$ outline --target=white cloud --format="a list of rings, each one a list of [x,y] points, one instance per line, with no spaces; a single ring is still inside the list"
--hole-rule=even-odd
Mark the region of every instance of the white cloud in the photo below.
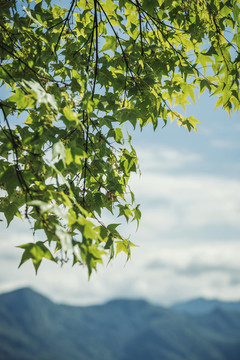
[[[152,301],[167,304],[184,299],[202,296],[210,298],[233,299],[238,300],[240,297],[240,277],[236,278],[236,274],[240,274],[240,264],[239,260],[240,244],[238,241],[218,242],[199,241],[194,244],[192,241],[166,242],[165,244],[161,243],[149,246],[148,252],[146,252],[146,243],[145,246],[145,266],[139,281],[136,285],[138,292]],[[189,274],[194,267],[199,269],[195,273]]]
[[[240,228],[240,181],[206,175],[176,175],[172,176],[164,173],[145,173],[140,179],[135,177],[132,187],[140,201],[144,205],[143,220],[148,227],[158,229],[158,232],[165,231],[170,231],[177,228],[191,229],[193,228],[197,230],[202,227],[211,226],[227,226]]]
[[[178,170],[188,165],[198,163],[202,161],[202,157],[196,153],[190,153],[186,151],[179,151],[172,148],[169,148],[157,145],[149,145],[145,148],[136,146],[136,151],[139,159],[140,167],[146,173],[149,171],[158,171]]]
[[[231,149],[229,150],[239,148],[239,144],[236,143],[232,141],[224,139],[215,139],[210,142],[211,146],[212,146],[216,148],[225,149]]]

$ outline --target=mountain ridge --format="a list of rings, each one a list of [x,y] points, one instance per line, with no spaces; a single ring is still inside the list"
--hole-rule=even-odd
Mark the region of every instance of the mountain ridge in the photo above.
[[[193,299],[181,302],[178,302],[169,307],[171,308],[171,309],[185,313],[195,315],[197,315],[209,313],[218,308],[221,309],[232,311],[240,312],[240,301],[223,301],[215,299],[206,299],[201,297],[199,298]]]
[[[240,351],[240,313],[228,311],[223,309],[212,311],[210,317],[208,313],[196,316],[169,308],[151,304],[144,300],[114,299],[102,305],[93,305],[85,307],[57,304],[29,288],[24,288],[0,295],[0,358],[10,360],[29,360],[33,358],[37,360],[49,360],[56,357],[60,360],[74,359],[87,360],[119,360],[142,359],[154,360],[160,358],[164,360],[232,360],[238,360],[237,355]]]

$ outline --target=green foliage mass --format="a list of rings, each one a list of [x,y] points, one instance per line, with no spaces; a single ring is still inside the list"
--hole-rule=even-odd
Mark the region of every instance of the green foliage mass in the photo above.
[[[62,263],[71,255],[74,263],[86,264],[89,274],[102,262],[105,255],[111,260],[118,252],[124,251],[129,259],[132,243],[117,232],[116,217],[139,223],[141,213],[128,183],[131,174],[138,171],[137,155],[125,130],[127,123],[142,127],[151,122],[155,130],[159,122],[163,125],[174,120],[189,130],[196,130],[197,119],[180,114],[173,106],[180,105],[185,109],[186,105],[195,100],[196,92],[202,93],[206,88],[211,95],[216,95],[216,106],[223,106],[229,113],[239,109],[240,1],[232,0],[201,1],[167,0],[74,0],[64,3],[65,8],[50,0],[30,2],[13,0],[1,2],[0,35],[0,82],[2,98],[0,102],[1,123],[0,134],[0,180],[1,194],[0,211],[4,214],[9,226],[15,216],[27,219],[34,232],[44,230],[45,240],[22,245],[23,253],[21,264],[31,258],[37,272],[43,258]],[[106,224],[104,220],[107,212],[113,216],[113,223]]]

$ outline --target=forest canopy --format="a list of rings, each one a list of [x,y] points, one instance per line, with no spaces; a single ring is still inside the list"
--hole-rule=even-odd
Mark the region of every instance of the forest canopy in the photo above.
[[[42,231],[45,239],[19,245],[23,252],[20,265],[31,259],[37,272],[43,258],[62,263],[72,258],[73,264],[79,263],[87,266],[89,275],[106,256],[109,261],[122,250],[129,259],[133,243],[118,232],[118,225],[124,218],[127,222],[136,221],[137,227],[141,217],[140,209],[128,184],[131,174],[138,171],[137,155],[131,143],[131,137],[126,130],[126,124],[143,129],[150,122],[155,130],[158,125],[164,126],[170,121],[175,121],[189,132],[197,130],[198,119],[185,115],[186,105],[195,103],[195,95],[208,91],[209,96],[215,96],[216,107],[222,106],[229,114],[239,109],[240,29],[240,1],[230,0],[193,1],[179,0],[113,0],[31,1],[9,0],[0,2],[0,189],[0,209],[9,225],[16,216],[28,222],[34,233]],[[110,214],[113,220],[106,224],[105,216],[108,220]]]

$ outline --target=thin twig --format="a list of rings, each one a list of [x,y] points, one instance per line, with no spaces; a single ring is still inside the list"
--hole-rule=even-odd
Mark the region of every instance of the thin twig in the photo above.
[[[86,184],[86,179],[87,165],[88,157],[86,157],[84,163],[84,168],[83,166],[84,171],[84,175],[83,192],[83,208],[85,204],[85,200]],[[88,142],[89,130],[88,117],[86,113],[86,120],[87,124],[86,129],[86,138],[85,149],[85,153],[88,154]],[[83,123],[85,120],[85,111],[83,111]]]
[[[60,33],[56,44],[55,47],[55,54],[57,50],[57,48],[58,46],[63,32],[65,28],[71,14],[73,8],[76,1],[77,0],[72,0],[71,4],[66,17]]]
[[[143,39],[142,24],[142,20],[141,15],[140,8],[138,0],[136,0],[139,7],[138,10],[139,19],[140,33],[141,49],[141,53],[142,57],[144,55],[143,46]]]
[[[94,96],[96,83],[97,78],[98,66],[98,28],[97,11],[97,0],[94,0],[94,22],[95,26],[96,44],[96,60],[94,74],[94,81],[92,91],[92,101]]]

